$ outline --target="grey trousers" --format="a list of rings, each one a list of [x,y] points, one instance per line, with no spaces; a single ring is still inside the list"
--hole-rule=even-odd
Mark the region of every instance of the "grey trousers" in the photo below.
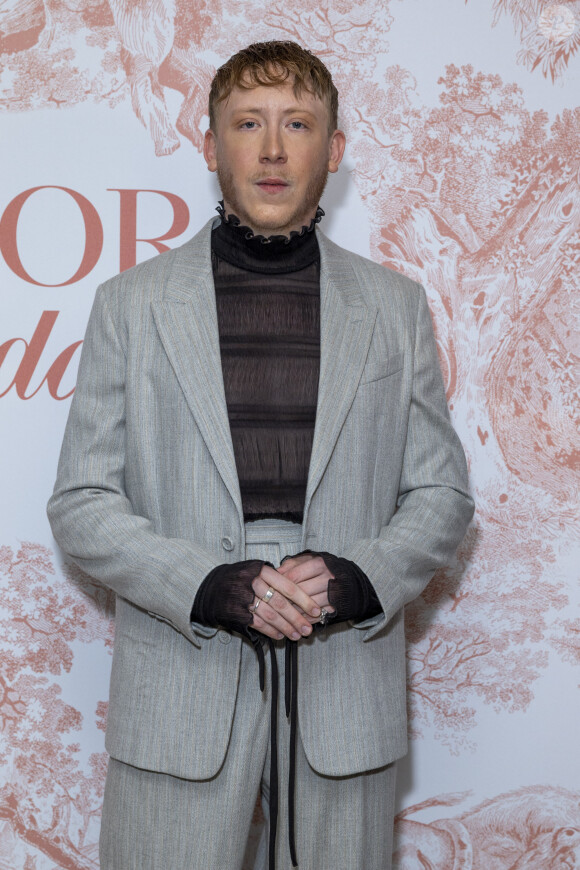
[[[267,870],[267,837],[265,828],[254,858],[244,860],[256,798],[261,791],[263,812],[268,821],[270,790],[270,744],[269,735],[270,699],[269,660],[264,694],[259,691],[257,657],[249,641],[242,648],[240,679],[231,739],[224,764],[214,779],[191,781],[135,768],[113,759],[109,762],[102,819],[100,849],[101,870],[253,870]],[[322,777],[308,763],[298,733],[296,751],[296,847],[300,870],[390,870],[395,792],[395,765],[347,777]],[[300,550],[300,527],[283,521],[261,521],[247,525],[246,558],[262,558],[278,565],[284,556]],[[288,838],[288,812],[287,799],[289,728],[281,698],[278,723],[279,807],[275,870],[292,870]],[[276,650],[281,686],[284,682],[284,658],[282,641]]]

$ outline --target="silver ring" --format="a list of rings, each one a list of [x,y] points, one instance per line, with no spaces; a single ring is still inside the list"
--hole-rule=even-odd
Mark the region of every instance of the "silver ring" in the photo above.
[[[326,609],[322,608],[321,611],[319,619],[319,623],[323,626],[325,626],[328,621],[330,617],[329,613]]]
[[[261,599],[258,598],[255,604],[250,607],[249,611],[254,614],[257,612]]]
[[[262,598],[261,600],[262,600],[267,603],[270,601],[274,594],[274,588],[270,587]]]

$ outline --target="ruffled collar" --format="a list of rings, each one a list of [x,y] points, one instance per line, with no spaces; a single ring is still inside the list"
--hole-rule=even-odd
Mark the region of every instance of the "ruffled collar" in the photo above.
[[[291,231],[289,236],[279,235],[265,236],[255,233],[248,227],[242,225],[239,218],[233,214],[226,215],[222,200],[216,209],[222,221],[212,232],[212,249],[218,257],[233,265],[252,271],[275,274],[298,271],[319,260],[319,250],[314,228],[324,215],[324,211],[318,206],[315,216],[308,226],[303,226],[300,231]]]

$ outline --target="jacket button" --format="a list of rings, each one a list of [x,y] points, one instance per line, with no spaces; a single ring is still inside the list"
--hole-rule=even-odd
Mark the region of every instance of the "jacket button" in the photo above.
[[[223,644],[229,644],[231,640],[231,636],[226,631],[220,630],[218,632],[218,637],[219,641]]]
[[[230,537],[224,536],[221,541],[222,545],[222,546],[226,551],[230,551],[234,549],[234,544]]]

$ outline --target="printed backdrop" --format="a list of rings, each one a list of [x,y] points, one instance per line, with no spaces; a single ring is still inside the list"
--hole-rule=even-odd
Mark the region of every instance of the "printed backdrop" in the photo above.
[[[191,236],[211,216],[219,194],[201,156],[208,88],[215,68],[241,46],[260,39],[294,39],[321,55],[336,77],[349,146],[343,167],[326,192],[323,228],[334,240],[424,283],[430,300],[450,407],[468,456],[477,515],[452,567],[437,576],[407,613],[411,750],[399,769],[397,866],[403,870],[551,870],[580,867],[580,617],[578,521],[578,274],[580,263],[580,1],[553,3],[536,0],[329,0],[262,3],[250,0],[0,0],[0,301],[0,433],[0,870],[96,870],[99,818],[106,764],[103,746],[114,610],[113,596],[64,561],[51,536],[43,508],[51,491],[88,313],[99,281]]]

